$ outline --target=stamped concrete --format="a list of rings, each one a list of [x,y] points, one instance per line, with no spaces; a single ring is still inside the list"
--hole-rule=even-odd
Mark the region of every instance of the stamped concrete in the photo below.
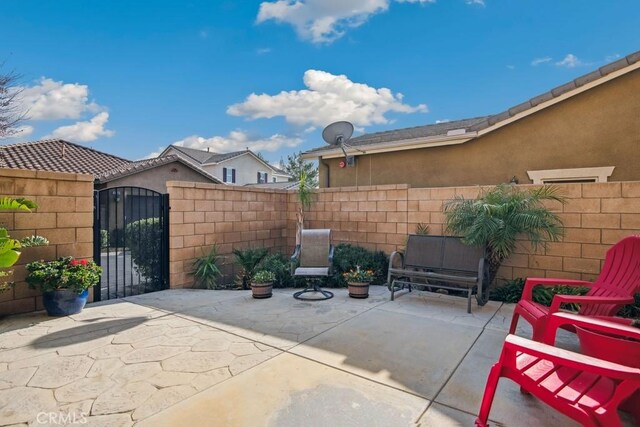
[[[329,301],[305,302],[292,299],[292,289],[276,290],[272,299],[255,300],[245,291],[171,290],[89,305],[79,315],[52,319],[39,312],[0,320],[0,424],[60,425],[60,417],[72,415],[90,426],[168,425],[209,426],[363,426],[460,426],[473,424],[489,369],[497,358],[511,318],[512,306],[491,303],[479,308],[474,302],[471,315],[466,313],[466,299],[414,291],[389,302],[389,293],[384,287],[372,287],[370,298],[363,300],[350,299],[345,290],[335,290],[335,297]],[[521,395],[516,386],[503,379],[490,417],[495,425],[540,426],[572,425],[570,421],[531,397]],[[558,344],[569,349],[577,346],[574,334],[560,334]],[[530,327],[521,321],[517,334],[530,337]],[[39,422],[38,415],[45,412],[51,420]]]

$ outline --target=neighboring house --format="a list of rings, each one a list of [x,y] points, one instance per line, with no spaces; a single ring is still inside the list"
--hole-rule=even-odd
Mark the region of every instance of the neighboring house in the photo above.
[[[256,184],[247,184],[244,186],[255,188],[273,189],[288,190],[297,190],[299,186],[299,181],[290,181],[288,182],[276,182]]]
[[[354,167],[347,166],[342,150],[338,147],[325,145],[302,154],[306,160],[319,160],[320,187],[332,187],[407,183],[415,187],[489,185],[513,181],[524,183],[631,181],[640,180],[640,63],[639,51],[496,115],[362,135],[348,140],[347,155],[356,157]]]
[[[177,156],[170,156],[160,159],[150,159],[138,161],[132,161],[84,146],[57,139],[51,139],[0,146],[0,167],[6,168],[91,174],[95,177],[95,189],[109,188],[120,186],[137,186],[147,188],[162,193],[166,193],[166,181],[191,181],[207,183],[222,183],[219,179],[207,173],[195,165]]]
[[[157,157],[163,157],[169,155],[176,155],[186,159],[191,162],[196,164],[205,171],[210,174],[220,178],[224,182],[230,184],[241,185],[278,182],[286,182],[291,178],[287,174],[262,160],[250,150],[245,150],[224,154],[172,145],[170,145]]]

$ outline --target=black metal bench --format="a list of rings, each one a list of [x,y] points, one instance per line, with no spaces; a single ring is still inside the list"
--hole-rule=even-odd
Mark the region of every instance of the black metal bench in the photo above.
[[[405,253],[393,252],[390,257],[387,284],[391,293],[391,300],[394,300],[395,292],[407,288],[411,292],[412,288],[416,286],[452,290],[467,290],[468,303],[466,312],[471,313],[471,299],[474,292],[479,306],[483,306],[487,301],[488,290],[487,277],[488,272],[485,268],[485,252],[484,248],[465,245],[459,237],[422,235],[409,235]],[[399,260],[401,267],[396,266]]]

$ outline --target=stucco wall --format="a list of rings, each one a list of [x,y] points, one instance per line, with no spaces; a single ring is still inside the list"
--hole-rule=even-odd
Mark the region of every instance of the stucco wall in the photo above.
[[[640,104],[640,69],[596,87],[469,142],[457,145],[357,156],[355,168],[338,168],[339,159],[326,159],[330,169],[330,187],[390,184],[409,184],[413,187],[433,187],[479,185],[490,185],[508,181],[515,175],[521,183],[530,183],[526,170],[541,170],[609,166],[616,166],[610,181],[640,181]],[[320,166],[320,186],[326,186],[327,170]]]
[[[16,281],[14,289],[0,293],[0,316],[8,314],[27,312],[42,309],[41,292],[29,289],[24,280],[26,275],[25,264],[38,259],[50,260],[63,256],[73,256],[77,258],[92,258],[93,251],[93,176],[87,175],[51,172],[40,172],[12,169],[0,169],[0,196],[25,197],[36,202],[39,207],[31,213],[21,212],[0,212],[0,223],[9,230],[10,235],[17,239],[33,235],[42,235],[50,241],[50,245],[42,247],[24,248],[19,262],[13,267],[14,275],[5,279]]]
[[[181,181],[210,183],[211,181],[204,176],[194,171],[190,168],[178,162],[174,162],[124,177],[96,187],[97,189],[110,188],[124,186],[133,186],[147,188],[162,193],[167,193],[166,181]]]

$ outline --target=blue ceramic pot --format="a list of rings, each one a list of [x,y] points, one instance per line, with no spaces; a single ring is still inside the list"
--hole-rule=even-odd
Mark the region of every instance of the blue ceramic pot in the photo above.
[[[86,290],[80,294],[64,289],[47,292],[43,292],[43,304],[49,316],[63,316],[75,314],[81,312],[87,302],[88,294],[88,290]]]

